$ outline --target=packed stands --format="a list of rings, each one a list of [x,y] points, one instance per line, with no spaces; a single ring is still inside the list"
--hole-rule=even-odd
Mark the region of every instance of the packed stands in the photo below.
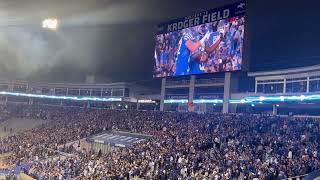
[[[175,179],[179,178],[188,179],[194,178],[199,179],[230,179],[234,178],[247,179],[268,179],[285,178],[308,174],[320,168],[319,150],[320,134],[320,121],[309,118],[302,118],[296,119],[288,117],[262,116],[245,114],[241,115],[223,114],[205,114],[147,111],[125,111],[37,105],[8,104],[2,106],[3,112],[8,111],[11,118],[21,118],[42,119],[48,122],[32,129],[0,139],[0,153],[13,153],[4,161],[14,167],[19,167],[27,174],[37,179],[65,179],[69,178],[84,179],[128,179],[134,177],[149,179]],[[152,139],[124,148],[118,148],[103,154],[79,148],[66,147],[68,143],[111,130],[118,130],[152,135]],[[59,156],[59,152],[71,154],[71,156]]]

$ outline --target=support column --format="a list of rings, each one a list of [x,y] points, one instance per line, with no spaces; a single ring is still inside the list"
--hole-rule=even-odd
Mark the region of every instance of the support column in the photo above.
[[[307,77],[307,84],[306,93],[309,93],[310,92],[309,88],[310,86],[310,77]]]
[[[229,104],[229,113],[237,113],[237,104]]]
[[[286,79],[284,79],[283,94],[287,93],[286,92]]]
[[[273,107],[273,115],[276,116],[278,114],[277,109],[277,105],[274,104]]]
[[[139,101],[138,99],[136,105],[136,109],[138,112],[139,109],[139,104],[140,106]]]
[[[189,91],[188,102],[191,103],[189,102],[193,103],[194,97],[195,81],[195,75],[191,75],[193,76],[190,76],[190,80]],[[194,106],[188,106],[188,110],[189,112],[193,112],[194,110]]]
[[[87,101],[87,108],[91,108],[90,101]]]
[[[160,111],[164,111],[164,102],[165,96],[166,82],[166,78],[162,78],[161,88],[161,92],[160,107]]]
[[[33,98],[29,98],[29,105],[33,105]]]
[[[229,102],[230,98],[231,86],[231,74],[230,72],[226,72],[225,74],[224,87],[224,92],[223,107],[223,113],[229,113]]]
[[[257,92],[258,82],[259,81],[255,80],[255,95]]]

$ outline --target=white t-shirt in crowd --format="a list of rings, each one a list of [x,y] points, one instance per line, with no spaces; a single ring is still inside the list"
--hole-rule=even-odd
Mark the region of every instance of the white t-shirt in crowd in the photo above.
[[[291,159],[292,159],[292,151],[289,151],[288,154],[288,158]]]

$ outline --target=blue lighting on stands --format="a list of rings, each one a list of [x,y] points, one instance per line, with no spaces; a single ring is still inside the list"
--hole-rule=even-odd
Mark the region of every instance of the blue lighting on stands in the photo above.
[[[1,95],[19,96],[24,97],[42,98],[53,99],[68,100],[85,101],[102,101],[106,102],[121,101],[121,98],[107,98],[89,97],[85,97],[67,96],[63,96],[45,95],[32,94],[24,93],[19,93],[9,92],[1,91],[0,94]]]
[[[223,103],[223,100],[221,99],[197,99],[192,102],[195,104],[199,104],[203,103],[212,104],[218,104]],[[164,100],[164,103],[168,104],[177,103],[185,104],[189,102],[188,99],[167,99],[169,100]]]
[[[320,94],[313,94],[312,95],[308,95],[278,96],[248,96],[242,99],[233,99],[229,100],[229,103],[234,104],[264,104],[282,102],[290,102],[313,101],[320,101]],[[43,98],[52,99],[68,100],[85,101],[95,101],[114,102],[114,101],[118,102],[122,101],[122,98],[115,98],[109,97],[111,98],[95,97],[89,97],[67,96],[44,95],[37,94],[21,93],[20,93],[1,91],[0,90],[0,95],[18,96],[23,97]],[[195,104],[207,103],[208,104],[221,104],[223,103],[223,99],[196,99],[192,102]],[[186,104],[189,102],[188,99],[168,99],[163,101],[165,102],[163,103],[170,104],[177,103]]]
[[[171,99],[167,100],[164,100],[164,103],[168,104],[177,103],[183,103],[181,104],[186,103],[188,103],[188,99]]]
[[[223,100],[221,99],[197,99],[193,101],[194,104],[205,103],[212,104],[216,104],[223,103]]]
[[[230,102],[228,103],[233,104],[246,104],[255,103],[253,101],[245,99],[237,100],[233,99],[228,101]]]
[[[294,95],[295,96],[248,96],[244,98],[246,101],[259,102],[291,102],[308,101],[316,101],[320,100],[320,96],[319,94],[315,94],[313,95],[302,95],[298,96]]]
[[[281,102],[292,102],[311,101],[320,101],[320,94],[315,94],[314,95],[310,95],[290,96],[248,96],[242,99],[233,99],[229,100],[229,103],[234,104],[267,104]],[[203,103],[214,104],[218,104],[223,103],[223,99],[197,99],[192,102],[195,104]],[[173,99],[171,100],[165,100],[165,103],[188,103],[187,99]]]
[[[229,103],[234,104],[238,104],[242,103],[241,100],[229,100]],[[243,103],[244,103],[244,102],[243,101]]]

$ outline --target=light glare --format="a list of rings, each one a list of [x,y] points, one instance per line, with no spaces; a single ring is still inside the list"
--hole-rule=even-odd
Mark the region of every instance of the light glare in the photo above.
[[[47,29],[56,30],[58,27],[58,20],[56,19],[52,19],[51,18],[43,20],[42,25],[42,27]]]
[[[261,96],[259,97],[260,101],[264,101],[265,99],[265,97],[263,96]]]

